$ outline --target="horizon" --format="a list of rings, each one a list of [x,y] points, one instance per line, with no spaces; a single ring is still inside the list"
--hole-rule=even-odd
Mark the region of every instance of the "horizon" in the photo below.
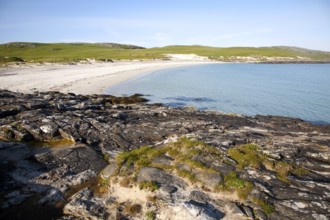
[[[137,2],[124,1],[118,2],[101,0],[96,2],[80,1],[74,1],[67,2],[63,0],[55,2],[47,2],[40,0],[28,2],[21,0],[0,1],[0,31],[5,34],[0,35],[0,43],[19,42],[58,43],[106,43],[110,42],[135,45],[148,48],[178,45],[196,45],[214,47],[278,47],[282,46],[303,48],[328,52],[330,48],[330,2],[325,0],[310,1],[306,0],[278,1],[270,1],[266,3],[260,0],[245,1],[241,0],[229,1],[221,1],[207,0],[203,2],[192,2],[185,0],[178,2],[172,0],[155,3],[144,0]]]

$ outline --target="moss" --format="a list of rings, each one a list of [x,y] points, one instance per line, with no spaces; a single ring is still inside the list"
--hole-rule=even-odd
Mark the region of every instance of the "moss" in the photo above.
[[[267,214],[268,215],[272,214],[275,210],[275,209],[274,205],[271,204],[266,201],[256,198],[253,198],[252,201],[253,202],[257,204],[262,208],[263,212]]]
[[[154,191],[159,189],[159,185],[156,182],[152,181],[142,181],[144,182],[140,182],[139,187],[139,189],[143,190],[144,189],[148,190],[152,192],[154,192]]]

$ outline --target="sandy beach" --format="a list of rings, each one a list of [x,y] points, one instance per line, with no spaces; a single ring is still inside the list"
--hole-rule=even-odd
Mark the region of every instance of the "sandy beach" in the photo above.
[[[151,73],[158,70],[183,66],[203,64],[210,62],[182,61],[137,61],[135,62],[95,63],[91,64],[65,65],[57,64],[29,65],[20,67],[10,67],[0,69],[0,89],[6,89],[11,91],[29,93],[37,91],[57,91],[65,93],[71,92],[77,94],[103,94],[105,89],[141,75]]]

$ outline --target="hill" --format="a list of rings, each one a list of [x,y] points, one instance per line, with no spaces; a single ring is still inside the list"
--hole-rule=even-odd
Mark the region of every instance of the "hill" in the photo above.
[[[330,52],[325,52],[293,47],[287,47],[283,46],[279,47],[231,47],[227,48],[213,47],[194,45],[188,46],[180,45],[161,47],[147,48],[131,45],[111,43],[41,43],[19,42],[14,42],[0,45],[0,64],[23,62],[33,63],[36,62],[61,62],[65,63],[76,62],[92,59],[100,61],[123,60],[141,60],[168,59],[167,54],[195,54],[200,56],[204,56],[212,60],[226,61],[257,62],[330,62]]]

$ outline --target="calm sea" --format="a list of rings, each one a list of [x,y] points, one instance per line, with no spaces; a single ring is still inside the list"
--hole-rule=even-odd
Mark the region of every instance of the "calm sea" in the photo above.
[[[125,83],[108,89],[106,93],[116,95],[130,95],[136,93],[146,94],[151,103],[162,103],[176,107],[193,106],[203,110],[207,109],[216,110],[228,113],[234,113],[246,115],[254,115],[258,114],[267,115],[275,115],[295,117],[316,123],[330,123],[330,64],[205,64],[193,66],[183,67],[158,71],[136,78]]]

